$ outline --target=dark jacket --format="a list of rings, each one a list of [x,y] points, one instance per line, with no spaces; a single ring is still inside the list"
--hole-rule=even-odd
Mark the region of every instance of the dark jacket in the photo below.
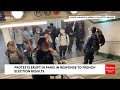
[[[72,27],[68,26],[65,28],[65,33],[69,35],[70,36],[74,36],[69,34],[71,33],[74,33]]]
[[[57,30],[55,26],[53,26],[51,32],[51,38],[54,39],[57,37]]]
[[[36,57],[36,64],[53,64],[53,57],[51,53],[49,52],[51,51],[44,52],[41,50],[37,50]]]
[[[85,41],[84,45],[83,46],[84,51],[89,52],[91,51],[91,47],[93,46],[93,39],[97,40],[96,41],[96,46],[99,50],[99,42],[96,34],[92,34],[90,35],[89,35]]]
[[[85,35],[84,30],[81,26],[81,28],[79,27],[75,27],[74,29],[75,37],[81,39],[85,38],[84,37],[84,33]]]
[[[37,50],[36,53],[36,64],[53,64],[53,57],[51,53],[49,52],[51,51],[44,52],[41,50]],[[50,79],[50,75],[32,75],[32,78],[35,79]]]

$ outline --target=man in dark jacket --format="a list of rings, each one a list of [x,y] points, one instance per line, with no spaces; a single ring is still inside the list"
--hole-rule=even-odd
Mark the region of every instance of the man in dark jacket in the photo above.
[[[81,51],[84,37],[84,29],[81,23],[77,22],[76,22],[74,30],[75,35],[76,39],[76,50],[80,49],[79,50]]]
[[[87,63],[92,64],[94,57],[94,52],[98,50],[99,48],[99,44],[97,36],[95,33],[96,31],[96,27],[91,27],[88,29],[90,34],[85,41],[83,48],[84,50],[85,55],[84,58],[84,64],[89,64]]]
[[[73,44],[74,32],[71,25],[70,24],[66,24],[65,33],[68,34],[70,41],[69,45],[68,46],[68,50],[72,50],[72,49]]]
[[[51,29],[51,36],[53,43],[52,41],[53,47],[53,49],[56,50],[56,44],[55,40],[57,36],[57,30],[55,26],[54,27],[53,23],[50,23]]]
[[[40,39],[38,41],[38,48],[36,52],[36,64],[53,64],[53,58],[52,54],[51,54],[49,49],[49,45],[44,37],[40,37]],[[50,79],[50,75],[32,75],[33,79]]]

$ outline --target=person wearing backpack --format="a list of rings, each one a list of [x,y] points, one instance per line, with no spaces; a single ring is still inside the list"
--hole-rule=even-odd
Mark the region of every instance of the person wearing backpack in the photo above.
[[[9,61],[9,64],[22,64],[25,58],[24,54],[17,48],[16,49],[15,42],[13,41],[9,41],[7,44],[7,48],[9,48],[5,51],[5,55],[8,57]]]
[[[64,29],[62,29],[61,28],[60,33],[58,36],[58,42],[60,53],[60,54],[61,59],[66,59],[65,56],[65,54],[69,44],[69,38],[68,34],[66,34]]]
[[[96,32],[97,38],[98,36],[99,46],[102,47],[105,43],[105,38],[101,30],[97,28]],[[98,50],[96,54],[98,55]]]
[[[85,41],[84,45],[83,46],[85,56],[84,57],[84,64],[89,64],[87,63],[92,64],[94,57],[94,52],[98,50],[99,50],[99,44],[97,36],[95,33],[96,33],[96,27],[92,27],[94,26],[91,27],[88,29],[90,34]]]

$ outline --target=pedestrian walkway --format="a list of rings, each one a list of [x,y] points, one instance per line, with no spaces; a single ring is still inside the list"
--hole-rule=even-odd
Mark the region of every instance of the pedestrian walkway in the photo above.
[[[116,66],[116,74],[114,75],[96,75],[98,74],[94,75],[65,75],[64,74],[63,79],[120,79],[120,62],[117,60],[113,60],[104,58],[100,56],[97,56],[96,54],[93,64],[109,64],[107,63],[111,64],[109,63],[117,65]],[[31,75],[12,75],[14,74],[8,75],[0,74],[0,79],[32,79]],[[69,59],[66,60],[67,64],[82,64],[84,60],[84,56],[80,56],[82,57],[78,57]],[[51,79],[55,79],[53,78],[57,79],[61,79],[61,75],[59,75],[55,77],[51,76]]]

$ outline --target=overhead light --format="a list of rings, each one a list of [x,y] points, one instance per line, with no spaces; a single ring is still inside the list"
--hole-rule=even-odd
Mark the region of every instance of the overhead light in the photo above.
[[[24,12],[22,11],[12,11],[11,13],[14,18],[17,19],[21,19],[24,14]]]
[[[36,25],[47,24],[47,21],[42,21],[44,22],[35,22],[25,23],[13,24],[1,25],[0,28],[7,28],[14,27],[27,26]]]
[[[75,14],[79,11],[70,11],[70,13]]]
[[[66,19],[62,21],[67,22],[75,21],[84,20],[82,19],[77,19],[73,18],[75,19]]]

